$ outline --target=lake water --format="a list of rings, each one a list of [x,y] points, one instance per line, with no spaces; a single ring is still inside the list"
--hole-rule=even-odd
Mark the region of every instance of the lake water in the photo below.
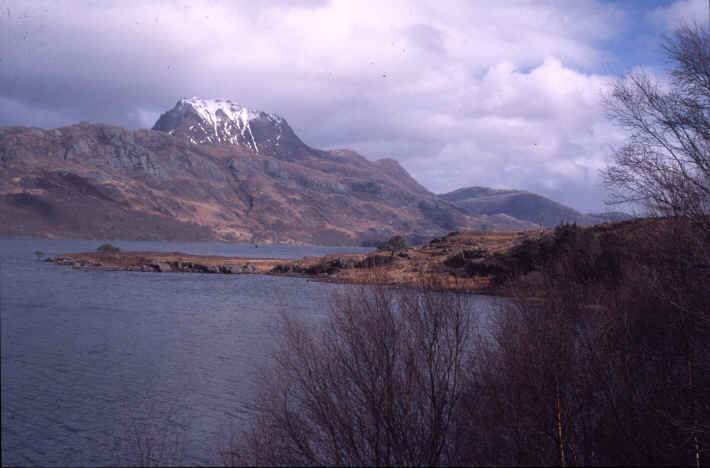
[[[296,278],[244,275],[83,271],[38,260],[33,252],[40,250],[48,256],[71,252],[92,251],[103,242],[35,239],[0,239],[0,316],[2,376],[2,463],[8,465],[101,465],[130,463],[137,450],[129,444],[135,431],[154,439],[154,446],[184,446],[183,464],[220,464],[217,444],[232,432],[242,430],[249,419],[257,379],[271,353],[275,326],[282,311],[315,323],[326,316],[328,299],[335,289],[348,287]],[[250,257],[296,258],[339,252],[364,252],[370,249],[223,244],[219,243],[168,243],[125,241],[111,242],[124,250],[175,251],[187,253]],[[159,440],[165,435],[179,439],[178,445]]]

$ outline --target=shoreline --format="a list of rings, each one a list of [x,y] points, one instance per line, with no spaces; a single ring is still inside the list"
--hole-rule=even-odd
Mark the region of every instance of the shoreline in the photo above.
[[[258,275],[300,278],[311,281],[338,284],[367,285],[378,285],[394,287],[415,288],[436,285],[437,289],[448,291],[491,296],[501,295],[487,285],[472,286],[471,282],[454,277],[447,281],[440,275],[422,275],[415,279],[403,280],[389,277],[386,270],[380,266],[348,266],[344,270],[339,268],[328,273],[327,266],[323,267],[323,263],[343,263],[343,257],[357,257],[361,262],[369,257],[362,254],[332,254],[321,257],[305,257],[297,259],[208,256],[177,253],[147,252],[137,252],[127,251],[118,253],[83,252],[58,255],[45,259],[45,261],[81,270],[116,271],[130,271],[150,273],[192,273],[238,275]]]
[[[143,251],[107,252],[85,252],[58,255],[45,260],[53,263],[79,269],[94,269],[108,271],[175,272],[188,273],[233,274],[256,274],[305,278],[313,281],[350,284],[400,286],[413,288],[430,287],[441,290],[498,296],[503,293],[495,277],[495,267],[473,272],[466,266],[473,262],[484,266],[525,239],[539,237],[539,233],[505,233],[468,231],[461,233],[457,232],[435,239],[425,245],[394,250],[374,250],[368,253],[354,254],[329,254],[322,256],[306,256],[298,259],[237,257],[186,254],[178,252],[147,252]]]

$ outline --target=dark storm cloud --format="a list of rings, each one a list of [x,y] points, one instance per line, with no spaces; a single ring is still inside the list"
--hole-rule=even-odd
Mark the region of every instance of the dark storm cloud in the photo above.
[[[593,71],[603,67],[605,53],[597,44],[613,37],[629,18],[614,4],[591,2],[505,2],[501,3],[457,1],[447,3],[286,1],[280,2],[48,2],[0,1],[0,125],[64,126],[84,119],[135,128],[150,127],[156,117],[184,95],[232,99],[244,105],[282,114],[306,142],[315,147],[350,147],[372,158],[395,157],[426,187],[438,192],[469,185],[492,185],[535,190],[585,209],[601,209],[597,172],[604,164],[609,144],[619,140],[617,131],[605,124],[598,104],[606,78]]]

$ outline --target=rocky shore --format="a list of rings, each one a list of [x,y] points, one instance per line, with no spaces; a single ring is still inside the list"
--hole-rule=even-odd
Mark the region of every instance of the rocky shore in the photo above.
[[[66,254],[49,258],[50,262],[75,268],[96,269],[111,271],[174,272],[230,274],[318,274],[313,269],[314,265],[319,265],[322,261],[322,257],[305,257],[299,260],[289,260],[269,258],[250,258],[192,255],[175,252],[170,253],[160,252],[90,252]],[[330,261],[337,260],[336,264],[342,266],[349,264],[353,265],[364,256],[340,256]]]
[[[503,269],[500,259],[526,239],[540,238],[540,232],[501,233],[480,231],[462,232],[455,232],[433,240],[426,245],[397,250],[376,250],[368,254],[333,254],[321,257],[305,257],[297,260],[266,258],[246,258],[191,255],[175,252],[97,252],[66,254],[50,258],[47,261],[75,268],[151,272],[179,272],[225,274],[260,274],[305,277],[323,281],[358,284],[381,284],[407,286],[417,286],[434,283],[442,289],[495,294],[496,281]]]

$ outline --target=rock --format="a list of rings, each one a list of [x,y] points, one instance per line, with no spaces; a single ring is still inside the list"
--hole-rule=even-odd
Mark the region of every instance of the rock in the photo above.
[[[272,272],[277,273],[289,273],[294,271],[294,269],[292,265],[284,264],[277,264],[272,270]]]
[[[158,263],[156,266],[159,272],[172,272],[173,270],[172,266],[168,263]]]

